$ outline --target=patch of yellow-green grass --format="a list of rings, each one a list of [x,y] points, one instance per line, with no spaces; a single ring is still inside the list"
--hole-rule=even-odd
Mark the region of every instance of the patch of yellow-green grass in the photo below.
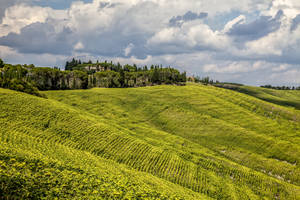
[[[26,170],[17,169],[21,183],[25,185],[20,194],[24,195],[35,191],[33,177],[41,176],[43,181],[50,181],[48,186],[40,186],[52,192],[44,195],[59,194],[85,198],[105,198],[126,199],[124,193],[133,195],[133,199],[159,198],[164,199],[176,198],[187,199],[297,199],[299,195],[300,176],[299,163],[300,154],[299,139],[300,134],[299,113],[293,109],[272,104],[244,94],[224,89],[194,84],[185,86],[162,86],[120,89],[97,88],[87,90],[53,91],[42,92],[49,98],[45,99],[6,90],[0,88],[0,140],[4,147],[0,152],[6,165],[12,166],[10,159],[26,160]],[[27,166],[33,158],[41,162],[40,173]],[[48,179],[45,174],[49,164],[51,170],[63,169]],[[77,189],[83,187],[82,191],[69,194],[69,186],[74,184]],[[80,175],[72,177],[71,171],[82,170]],[[52,184],[55,179],[60,183],[56,188]],[[81,182],[86,179],[88,183],[85,188]],[[100,184],[91,183],[99,179]],[[117,196],[108,196],[115,192]],[[14,176],[11,174],[5,178]]]
[[[247,86],[239,86],[239,91],[250,95],[263,100],[274,103],[279,105],[286,106],[300,110],[300,90],[279,90],[264,88],[255,87]]]

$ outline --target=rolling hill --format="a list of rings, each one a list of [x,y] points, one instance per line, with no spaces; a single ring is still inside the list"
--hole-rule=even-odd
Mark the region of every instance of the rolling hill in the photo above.
[[[0,198],[16,199],[178,199],[300,199],[300,111],[292,107],[286,107],[276,101],[268,102],[253,96],[226,89],[189,83],[187,86],[159,86],[136,88],[97,88],[85,90],[51,91],[42,92],[48,99],[0,88]],[[280,97],[267,96],[271,99],[279,98],[297,102],[298,91],[291,91],[291,95]],[[252,88],[258,92],[261,88]]]
[[[279,90],[262,88],[247,86],[242,86],[240,87],[239,87],[241,92],[245,93],[260,99],[273,103],[285,106],[293,107],[299,110],[300,110],[300,92],[299,90],[295,91],[291,90]]]

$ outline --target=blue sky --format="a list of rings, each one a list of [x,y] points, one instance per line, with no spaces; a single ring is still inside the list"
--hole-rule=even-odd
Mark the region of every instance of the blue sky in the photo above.
[[[54,9],[67,9],[71,6],[72,2],[75,2],[72,0],[62,0],[64,1],[60,0],[36,0],[32,1],[33,6],[34,5],[37,5],[43,7],[50,7]],[[82,0],[82,2],[87,3],[91,3],[94,1],[92,0]]]
[[[0,0],[0,58],[9,63],[32,63],[39,66],[56,66],[63,67],[65,62],[73,57],[79,58],[83,60],[111,60],[117,62],[142,65],[149,64],[161,64],[175,67],[191,75],[208,76],[221,81],[237,82],[252,85],[272,84],[277,85],[291,85],[300,86],[300,0],[213,0],[209,1],[203,0],[88,0],[82,1],[62,0]]]

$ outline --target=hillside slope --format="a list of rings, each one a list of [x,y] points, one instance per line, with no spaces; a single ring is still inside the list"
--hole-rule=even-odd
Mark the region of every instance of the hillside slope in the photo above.
[[[54,197],[100,199],[216,199],[297,199],[300,195],[300,172],[299,168],[300,152],[300,111],[276,105],[236,92],[219,88],[191,84],[187,86],[163,86],[123,89],[99,89],[43,92],[49,99],[44,99],[0,88],[0,140],[1,146],[0,194],[13,197],[31,198],[35,197],[54,198]]]
[[[248,86],[235,85],[225,84],[220,84],[217,86],[221,87],[225,87],[224,88],[228,87],[233,90],[255,97],[265,101],[284,106],[286,106],[300,110],[300,90],[280,90],[267,88]]]
[[[242,86],[243,89],[255,97],[259,98],[263,100],[271,102],[277,104],[285,106],[293,107],[299,110],[300,110],[300,91],[298,90],[295,91],[291,90],[277,90],[264,88],[260,88],[247,86]]]

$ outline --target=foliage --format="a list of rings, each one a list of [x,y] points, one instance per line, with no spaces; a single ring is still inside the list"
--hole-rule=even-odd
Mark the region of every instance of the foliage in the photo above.
[[[91,61],[87,63],[81,63],[81,61],[73,58],[72,61],[66,63],[66,70],[77,70],[85,72],[89,74],[90,76],[89,86],[92,87],[94,83],[98,83],[96,87],[136,87],[153,85],[162,84],[181,84],[186,82],[186,72],[181,73],[177,70],[173,68],[163,68],[157,65],[156,66],[152,65],[148,70],[148,66],[140,67],[136,65],[129,65],[127,64],[123,66],[119,63],[115,64],[107,61],[100,63],[97,60],[97,63],[92,63]],[[113,75],[116,83],[108,83]],[[98,80],[101,78],[102,80]]]
[[[263,85],[265,86],[261,86],[259,87],[272,89],[281,90],[300,90],[300,85],[299,87],[291,86],[293,87],[287,86],[277,86],[267,85]]]
[[[23,92],[37,96],[41,97],[45,97],[44,95],[40,94],[38,89],[31,84],[31,83],[16,79],[12,79],[1,81],[1,77],[0,80],[0,86],[4,88],[8,88],[9,89],[18,91]]]
[[[121,79],[121,77],[119,73],[112,71],[107,71],[103,72],[98,72],[91,76],[90,84],[90,88],[91,86],[98,87],[114,88],[118,88],[122,86],[121,83],[120,77]]]
[[[76,71],[61,71],[57,69],[47,68],[36,67],[31,70],[27,78],[27,80],[33,81],[38,88],[40,90],[44,90],[75,89],[86,89],[87,87],[88,76],[85,72],[74,70]]]
[[[196,76],[197,77],[191,76],[193,77],[188,77],[188,81],[190,82],[201,83],[205,85],[209,85],[209,84],[211,85],[218,84],[221,83],[217,80],[215,81],[209,77],[208,76],[206,77],[200,78],[202,77]]]
[[[0,68],[3,68],[4,67],[4,63],[2,59],[0,59]]]
[[[171,84],[184,85],[186,81],[186,73],[181,73],[177,70],[172,68],[162,68],[158,66],[153,67],[149,71],[147,67],[139,68],[135,65],[131,66],[129,65],[121,66],[119,63],[116,65],[112,63],[98,63],[94,64],[90,61],[87,63],[81,63],[81,61],[73,59],[72,61],[66,63],[66,70],[62,72],[59,68],[40,67],[36,67],[33,65],[11,65],[7,64],[0,68],[0,87],[10,88],[19,91],[26,90],[27,93],[38,95],[36,88],[39,90],[55,90],[78,89],[84,89],[96,87],[118,88],[125,87],[136,87],[163,84]]]
[[[14,66],[12,65],[4,65],[4,66],[0,71],[0,87],[6,88],[30,94],[42,97],[45,95],[41,95],[38,90],[31,82],[25,81],[21,78],[24,77],[28,71],[23,67],[19,65]]]
[[[10,199],[72,199],[76,198],[93,199],[140,199],[144,198],[155,199],[181,199],[175,195],[168,195],[149,189],[142,184],[132,183],[124,176],[112,174],[99,174],[85,171],[84,169],[76,168],[66,165],[61,165],[55,162],[45,160],[33,159],[26,159],[9,154],[3,149],[1,149],[0,170],[0,190],[1,198]]]

